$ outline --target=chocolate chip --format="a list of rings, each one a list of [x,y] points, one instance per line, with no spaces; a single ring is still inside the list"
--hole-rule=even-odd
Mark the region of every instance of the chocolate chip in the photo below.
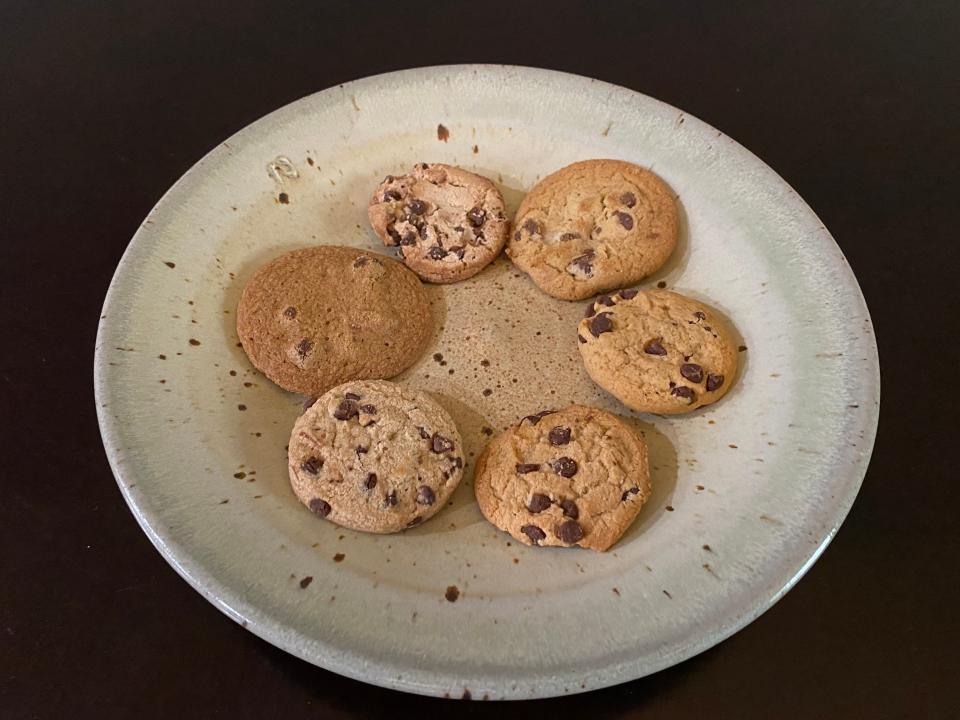
[[[568,457],[562,457],[553,462],[553,468],[556,473],[564,477],[569,478],[573,477],[578,472],[578,465],[576,461]]]
[[[571,261],[570,266],[574,267],[589,276],[592,276],[593,265],[591,261],[595,256],[595,252],[592,250],[584,254],[575,258]]]
[[[417,234],[411,230],[407,230],[404,234],[400,239],[399,242],[401,246],[411,246],[416,244],[417,240]]]
[[[435,453],[441,453],[453,450],[454,446],[452,440],[446,438],[435,432],[431,439],[431,450]]]
[[[368,453],[369,449],[368,447],[360,445],[356,445],[355,452],[359,460],[360,455]]]
[[[560,525],[557,531],[557,535],[560,540],[565,543],[572,544],[582,539],[584,535],[582,527],[574,520],[567,520]]]
[[[521,527],[521,532],[527,536],[531,540],[534,545],[538,545],[538,543],[547,537],[544,531],[536,525],[529,524]]]
[[[394,489],[390,494],[386,496],[385,501],[388,506],[396,506],[398,503],[396,492]]]
[[[281,192],[278,196],[278,201],[282,204],[289,204],[289,196],[286,192]]]
[[[366,414],[374,414],[378,411],[375,406],[371,404],[365,404],[360,406],[359,410]]]
[[[631,192],[624,192],[620,197],[620,202],[630,208],[634,207],[636,203],[636,196]]]
[[[565,516],[575,520],[579,518],[579,511],[575,502],[570,499],[564,499],[559,502]]]
[[[724,381],[724,376],[720,374],[711,374],[713,373],[707,375],[706,390],[712,392],[721,387]]]
[[[323,460],[314,456],[310,456],[301,463],[301,469],[309,473],[314,475],[318,474],[323,465]]]
[[[473,227],[479,227],[484,224],[486,217],[486,211],[477,207],[475,207],[467,212],[467,218]]]
[[[587,340],[578,334],[578,339],[579,343],[584,344],[588,341]]]
[[[565,242],[574,240],[582,238],[580,234],[575,232],[568,232],[562,234],[559,238],[560,242]]]
[[[589,327],[590,333],[595,337],[599,337],[600,334],[612,331],[613,327],[610,317],[611,313],[607,312],[602,312],[590,320]]]
[[[358,415],[358,410],[355,402],[351,400],[342,400],[332,414],[337,420],[346,421],[353,417]]]
[[[518,231],[514,233],[514,240],[516,241],[520,241],[521,237],[521,233]]]
[[[689,404],[692,404],[696,398],[696,394],[693,389],[685,386],[680,386],[672,388],[671,395],[678,397],[684,398],[689,400]]]
[[[371,489],[375,487],[378,481],[377,474],[372,472],[367,475],[364,485],[366,489]]]
[[[526,220],[523,224],[523,229],[532,235],[540,233],[540,226],[536,221],[531,218]]]
[[[458,259],[462,260],[465,254],[465,248],[462,246],[454,246],[449,248],[449,252],[455,254]]]
[[[618,210],[615,214],[619,222],[624,228],[628,230],[632,230],[634,226],[634,221],[632,216],[627,213]]]
[[[590,318],[596,313],[596,309],[594,303],[590,302],[587,306],[584,314],[584,318]]]
[[[406,524],[406,527],[411,527],[415,526],[419,524],[423,521],[423,518],[419,516],[416,516]]]
[[[370,259],[364,256],[362,256],[355,259],[352,265],[355,268],[359,268],[367,265]]]
[[[309,503],[309,509],[318,516],[324,517],[328,516],[332,509],[329,503],[319,498],[314,498]]]
[[[667,355],[667,350],[662,345],[659,338],[647,342],[644,347],[644,352],[652,355],[663,356]]]
[[[313,576],[306,576],[299,581],[300,589],[305,589],[311,584],[313,580]]]
[[[313,341],[307,338],[303,338],[296,346],[295,348],[299,356],[303,359],[309,353],[313,346]]]
[[[447,251],[438,245],[430,248],[428,252],[428,258],[435,260],[440,260],[444,258],[448,254]]]
[[[701,311],[696,311],[693,315],[699,320],[703,320],[706,318],[705,314]]]
[[[461,457],[457,456],[458,457],[454,457],[452,461],[454,466],[457,468],[462,468],[463,466],[463,460]]]
[[[615,302],[610,295],[602,295],[597,298],[597,302],[606,306],[611,307],[615,305]]]
[[[531,513],[539,513],[550,507],[551,501],[547,495],[540,493],[534,493],[531,497],[527,507]]]
[[[516,472],[519,474],[526,474],[540,470],[541,465],[536,463],[522,463],[516,465]]]
[[[425,428],[421,427],[417,428],[421,438],[428,440],[432,438]]]
[[[423,215],[427,210],[427,204],[423,201],[414,197],[413,199],[409,200],[406,206],[407,212],[411,215]]]
[[[626,501],[630,495],[634,495],[639,493],[639,487],[633,487],[623,491],[621,499],[622,501]]]
[[[349,392],[345,393],[345,398],[349,400],[360,400],[361,396],[355,393]]]
[[[556,426],[550,430],[548,437],[550,444],[557,446],[566,444],[570,441],[571,433],[571,428],[567,427]]]
[[[384,193],[383,198],[383,202],[393,201],[397,201],[401,199],[401,195],[398,191],[394,190],[389,190]]]
[[[700,365],[691,363],[685,363],[680,366],[680,374],[689,381],[695,383],[701,383],[703,380],[703,369]]]
[[[436,497],[433,489],[426,485],[421,485],[418,489],[416,499],[417,504],[426,505],[428,506],[434,504]]]
[[[297,312],[296,307],[290,306],[283,311],[284,316],[291,319],[295,318],[297,316]]]
[[[623,299],[628,300],[633,298],[640,292],[636,289],[624,289],[619,292],[620,297]]]

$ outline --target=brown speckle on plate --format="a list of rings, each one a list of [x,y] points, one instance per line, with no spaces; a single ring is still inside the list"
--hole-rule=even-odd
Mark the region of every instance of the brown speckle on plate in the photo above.
[[[345,558],[345,554],[343,553],[336,553],[333,557],[334,562],[338,562],[336,563],[342,562]]]
[[[306,576],[300,580],[299,584],[301,589],[307,588],[313,580],[313,576]]]
[[[438,124],[437,129],[437,137],[439,141],[447,142],[450,136],[449,130],[442,124]]]
[[[457,601],[459,597],[460,593],[459,589],[456,586],[452,585],[447,587],[445,594],[446,600],[452,603]]]

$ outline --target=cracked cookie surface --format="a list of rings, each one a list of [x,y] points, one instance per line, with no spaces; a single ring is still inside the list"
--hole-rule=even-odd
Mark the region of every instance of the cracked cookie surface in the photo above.
[[[477,461],[475,477],[475,492],[482,513],[493,524],[527,545],[581,547],[604,551],[619,539],[633,521],[651,493],[646,444],[641,434],[612,414],[592,407],[572,405],[557,412],[546,411],[525,418],[518,424],[491,440]]]
[[[588,374],[594,381],[629,407],[637,411],[664,414],[685,413],[719,400],[732,386],[737,370],[737,341],[727,321],[706,304],[674,292],[663,290],[641,291],[629,289],[599,297],[588,305],[586,316],[578,325],[578,346]]]
[[[299,500],[318,516],[350,529],[375,533],[392,533],[420,524],[442,509],[463,476],[463,445],[456,426],[446,411],[428,396],[386,381],[355,381],[338,386],[319,398],[295,423],[289,443],[288,466],[291,485]]]
[[[429,302],[420,280],[395,260],[377,254],[344,247],[320,246],[288,252],[260,268],[246,284],[237,311],[237,331],[244,350],[255,367],[282,388],[314,397],[347,380],[391,377],[411,366],[420,355],[432,330]]]
[[[648,170],[628,162],[613,160],[587,160],[564,167],[538,182],[524,198],[517,212],[506,253],[519,268],[528,274],[541,290],[554,297],[570,300],[582,299],[597,293],[633,284],[660,268],[672,253],[677,241],[679,221],[674,193],[661,179]]]
[[[374,192],[368,210],[371,225],[384,244],[396,248],[404,263],[423,279],[438,283],[450,283],[472,277],[497,257],[505,244],[509,225],[502,195],[489,179],[450,165],[420,163],[408,174],[400,176],[387,176]]]

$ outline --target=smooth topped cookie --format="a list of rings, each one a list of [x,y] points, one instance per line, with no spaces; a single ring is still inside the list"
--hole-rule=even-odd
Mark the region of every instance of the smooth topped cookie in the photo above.
[[[432,330],[428,300],[419,278],[395,261],[380,255],[345,247],[319,246],[288,252],[260,268],[246,284],[237,311],[237,331],[243,347],[254,366],[283,388],[315,397],[346,380],[391,377],[406,369],[418,358]]]
[[[396,247],[405,264],[423,279],[438,283],[452,283],[475,275],[499,254],[505,244],[508,230],[503,197],[491,180],[450,165],[421,163],[416,165],[411,173],[403,176],[387,176],[375,191],[368,210],[371,226],[386,245]]]
[[[579,349],[588,373],[595,382],[632,409],[643,412],[667,414],[683,413],[717,401],[730,389],[737,371],[737,342],[728,323],[707,305],[680,294],[664,290],[641,291],[628,289],[615,294],[602,296],[588,306],[586,316],[578,326]]]
[[[428,396],[386,381],[355,381],[338,386],[319,398],[296,422],[291,435],[288,454],[289,477],[296,496],[315,514],[347,528],[374,533],[393,533],[418,524],[441,510],[463,475],[463,450],[460,436],[449,414]]]
[[[519,424],[493,439],[478,459],[475,476],[475,492],[482,513],[493,524],[527,545],[577,546],[603,551],[613,545],[631,524],[650,494],[647,448],[642,435],[614,415],[595,408],[573,405],[556,412],[545,411],[525,418]]]
[[[569,165],[546,177],[532,188],[519,207],[507,251],[508,256],[545,292],[554,297],[570,300],[582,299],[600,292],[633,284],[660,268],[672,253],[678,237],[678,212],[673,193],[667,185],[650,171],[630,163],[616,160],[588,160]]]

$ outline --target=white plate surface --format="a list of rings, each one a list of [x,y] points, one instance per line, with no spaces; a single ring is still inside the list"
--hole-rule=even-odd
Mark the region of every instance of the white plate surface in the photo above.
[[[600,81],[543,70],[495,66],[457,66],[411,70],[360,80],[306,97],[250,125],[210,152],[163,197],[133,238],[109,289],[97,340],[95,387],[104,444],[121,490],[142,528],[173,567],[218,608],[259,636],[312,663],[367,682],[417,693],[498,699],[554,696],[607,686],[655,672],[716,644],[757,617],[789,589],[827,546],[855,498],[870,458],[879,408],[879,368],[871,320],[853,273],[827,230],[799,196],[760,160],[716,129],[659,101]],[[243,283],[259,265],[286,249],[320,242],[383,250],[366,223],[366,203],[378,180],[420,161],[456,163],[495,179],[512,209],[539,178],[572,161],[596,157],[621,158],[652,168],[676,190],[683,213],[683,238],[674,259],[650,280],[706,300],[731,317],[745,344],[737,386],[720,403],[687,416],[637,418],[651,447],[655,493],[626,537],[609,552],[526,548],[487,524],[475,505],[470,474],[445,510],[425,525],[396,536],[375,536],[345,531],[313,517],[291,494],[286,476],[285,445],[302,399],[279,390],[252,369],[237,343],[233,314]],[[630,413],[589,381],[578,359],[574,327],[584,305],[547,298],[503,258],[471,281],[430,290],[438,329],[431,348],[399,381],[432,392],[459,422],[471,461],[483,446],[485,425],[499,430],[530,412],[575,401]],[[460,590],[455,603],[445,599],[450,585]]]

